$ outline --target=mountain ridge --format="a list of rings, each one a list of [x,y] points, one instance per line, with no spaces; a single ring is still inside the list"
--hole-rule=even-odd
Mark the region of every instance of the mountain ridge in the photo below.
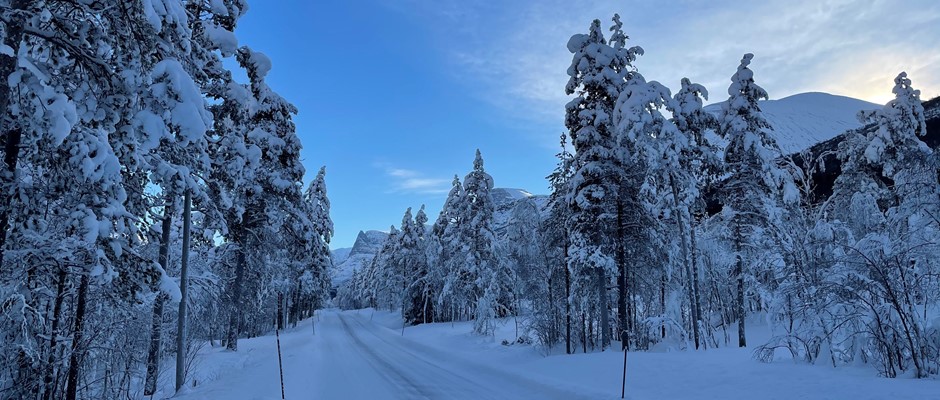
[[[879,109],[883,106],[855,98],[821,92],[805,92],[773,100],[763,100],[758,103],[764,116],[773,128],[772,134],[784,154],[794,154],[835,137],[849,130],[863,126],[857,119],[858,111]],[[720,113],[723,102],[717,102],[703,108],[716,116]],[[709,138],[722,147],[726,144],[719,137]]]

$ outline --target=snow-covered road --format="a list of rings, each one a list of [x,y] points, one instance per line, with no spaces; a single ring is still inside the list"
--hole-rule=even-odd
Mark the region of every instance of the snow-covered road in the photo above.
[[[371,322],[368,314],[320,311],[314,335],[310,322],[281,334],[286,399],[598,399],[598,394],[585,394],[580,388],[576,391],[539,382],[512,372],[487,365],[411,341],[388,328]],[[280,399],[280,389],[277,371],[277,355],[270,343],[250,342],[240,350],[244,364],[238,371],[224,370],[224,378],[196,388],[181,399]],[[225,355],[237,358],[236,352]],[[236,366],[239,361],[231,360]]]
[[[326,313],[323,317],[318,334],[324,335],[325,347],[320,359],[330,371],[327,375],[338,379],[349,378],[349,385],[341,386],[350,390],[346,393],[356,398],[425,399],[568,399],[589,398],[562,389],[549,387],[543,384],[490,367],[456,357],[415,343],[397,336],[386,328],[375,325],[357,314]]]

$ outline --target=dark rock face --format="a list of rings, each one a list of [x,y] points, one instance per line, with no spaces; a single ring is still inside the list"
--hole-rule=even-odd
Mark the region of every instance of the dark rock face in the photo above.
[[[360,231],[349,254],[349,257],[360,255],[375,255],[381,248],[383,243],[388,235],[387,233],[374,230],[368,231]]]

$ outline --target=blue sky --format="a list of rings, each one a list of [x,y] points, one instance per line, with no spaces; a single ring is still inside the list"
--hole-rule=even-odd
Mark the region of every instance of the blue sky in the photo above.
[[[471,167],[475,148],[480,148],[497,186],[522,188],[538,194],[547,192],[544,177],[551,171],[563,127],[565,71],[571,59],[565,45],[569,36],[586,31],[591,19],[600,18],[606,27],[614,11],[620,13],[631,42],[647,50],[636,65],[648,80],[657,80],[673,88],[686,76],[710,89],[713,101],[722,101],[729,79],[744,52],[754,52],[755,79],[776,99],[807,91],[822,91],[883,103],[889,99],[893,76],[905,69],[926,99],[940,94],[940,4],[934,0],[894,1],[785,1],[747,2],[679,0],[665,6],[656,1],[568,0],[514,1],[492,0],[253,0],[237,31],[240,42],[268,55],[275,65],[268,77],[271,86],[301,110],[296,120],[309,180],[321,164],[327,166],[327,180],[336,232],[332,248],[351,246],[359,230],[381,229],[398,224],[405,209],[426,204],[430,220],[435,220],[454,174],[464,175]]]

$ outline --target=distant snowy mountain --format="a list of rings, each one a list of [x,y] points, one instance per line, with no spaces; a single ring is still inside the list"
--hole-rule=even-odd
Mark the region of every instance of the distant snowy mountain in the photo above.
[[[879,105],[848,97],[815,92],[794,95],[777,100],[760,101],[760,106],[766,119],[770,122],[774,129],[774,136],[784,154],[797,153],[816,144],[830,139],[850,129],[854,129],[861,126],[856,117],[857,111],[879,109]],[[705,110],[716,115],[720,112],[722,103],[716,103],[705,107]]]
[[[534,195],[527,191],[522,189],[506,188],[493,188],[490,193],[497,207],[500,205],[510,203],[521,199],[533,197]]]
[[[495,229],[498,230],[507,223],[511,215],[512,209],[518,201],[535,197],[534,195],[527,191],[522,189],[506,188],[494,188],[489,192],[494,201],[494,217]]]
[[[523,189],[503,188],[495,188],[491,190],[491,195],[494,201],[494,231],[498,236],[502,236],[511,221],[513,209],[520,201],[533,201],[540,211],[547,202],[549,196],[543,195],[535,195]]]
[[[351,246],[347,248],[340,248],[331,250],[331,256],[333,264],[337,265],[345,261],[349,256],[352,249]]]
[[[332,272],[332,282],[335,287],[349,280],[354,270],[359,269],[370,262],[374,256],[381,248],[383,243],[388,236],[386,232],[371,230],[369,231],[360,231],[352,248],[337,249],[333,251],[334,268]]]

